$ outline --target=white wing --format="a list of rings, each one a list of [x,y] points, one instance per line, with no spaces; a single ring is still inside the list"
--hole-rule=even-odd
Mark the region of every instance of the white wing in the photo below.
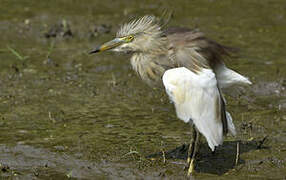
[[[232,70],[228,68],[224,65],[219,65],[221,66],[216,66],[215,71],[216,73],[219,86],[219,87],[224,89],[230,87],[234,85],[249,85],[253,84],[247,78]]]
[[[215,75],[212,70],[208,69],[203,69],[199,72],[195,73],[186,68],[182,67],[168,70],[164,73],[163,78],[163,83],[165,87],[166,91],[170,98],[174,103],[176,111],[178,118],[182,120],[187,123],[192,120],[199,132],[204,135],[207,140],[209,146],[213,151],[215,147],[223,143],[223,126],[221,118],[221,100],[220,93],[217,87],[217,83]],[[229,113],[228,121],[231,121]]]

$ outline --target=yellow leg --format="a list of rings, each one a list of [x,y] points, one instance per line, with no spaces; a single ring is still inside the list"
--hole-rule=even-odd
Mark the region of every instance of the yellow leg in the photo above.
[[[189,165],[189,167],[187,175],[190,176],[194,173],[194,159],[191,159]]]
[[[188,171],[187,175],[189,176],[193,174],[194,173],[195,163],[196,153],[198,150],[199,137],[199,133],[196,129],[194,125],[193,126],[193,133],[191,141],[189,148],[188,153],[187,163]]]

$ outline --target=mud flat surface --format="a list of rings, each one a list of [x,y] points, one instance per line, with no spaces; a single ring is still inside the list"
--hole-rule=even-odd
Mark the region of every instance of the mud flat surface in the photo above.
[[[249,77],[254,84],[250,87],[241,87],[228,91],[226,96],[228,111],[232,114],[238,133],[237,137],[226,137],[224,144],[213,155],[204,140],[202,145],[194,179],[286,179],[286,33],[286,5],[284,0],[249,0],[233,1],[228,0],[214,1],[209,0],[195,1],[104,1],[70,1],[66,0],[52,1],[20,1],[2,0],[0,8],[0,147],[0,179],[66,179],[70,178],[87,179],[186,179],[184,165],[186,157],[187,145],[190,139],[190,127],[177,119],[173,108],[164,92],[153,90],[141,81],[132,70],[129,64],[129,55],[116,55],[112,53],[104,53],[91,56],[86,53],[99,44],[112,38],[121,24],[133,18],[148,14],[161,15],[160,7],[165,7],[175,11],[169,26],[184,26],[192,28],[198,28],[212,38],[224,44],[240,48],[239,56],[227,62],[228,66]],[[236,145],[240,141],[240,162],[235,167]]]

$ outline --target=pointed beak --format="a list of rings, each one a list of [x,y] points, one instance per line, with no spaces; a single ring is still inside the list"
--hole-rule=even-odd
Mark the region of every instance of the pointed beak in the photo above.
[[[108,42],[107,42],[91,51],[91,52],[88,53],[91,54],[104,51],[112,49],[124,43],[124,40],[121,38],[116,38],[112,40]]]

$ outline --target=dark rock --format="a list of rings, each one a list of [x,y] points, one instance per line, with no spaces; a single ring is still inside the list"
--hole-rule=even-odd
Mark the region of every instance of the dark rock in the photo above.
[[[107,34],[111,32],[111,30],[112,26],[110,25],[102,24],[100,25],[94,25],[94,26],[91,31],[91,36],[94,36],[95,37],[101,34]]]
[[[64,20],[62,22],[54,25],[47,31],[49,32],[47,32],[43,35],[47,38],[64,37],[72,37],[73,35],[72,31],[69,24]]]

